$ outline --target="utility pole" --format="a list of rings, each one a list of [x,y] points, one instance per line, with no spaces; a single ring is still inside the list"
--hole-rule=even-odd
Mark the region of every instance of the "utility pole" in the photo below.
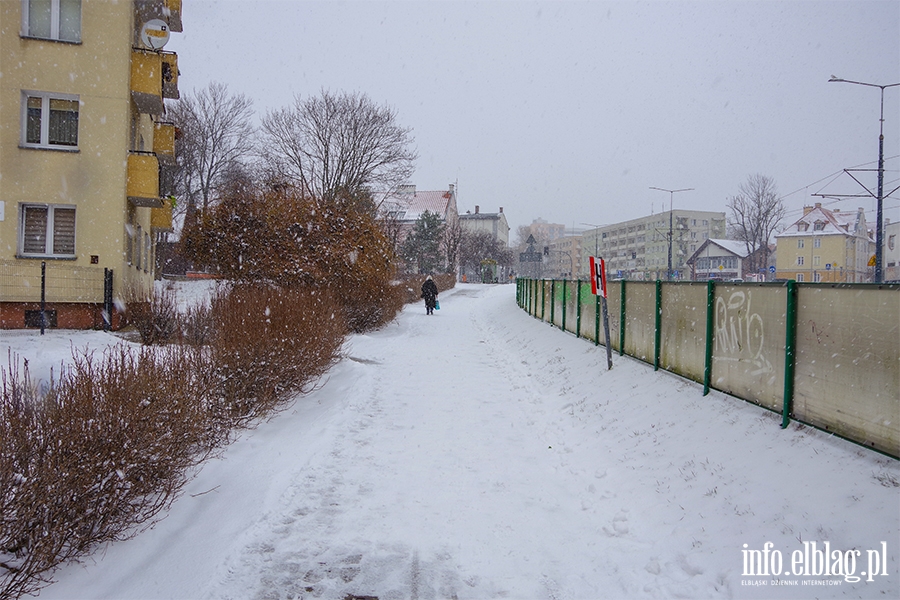
[[[689,188],[673,190],[655,187],[650,187],[650,189],[662,191],[670,193],[670,218],[668,238],[668,257],[667,280],[672,280],[672,276],[673,272],[672,267],[673,243],[673,197],[674,193],[686,191],[693,191],[695,188]]]
[[[877,197],[876,232],[875,241],[876,245],[874,283],[883,283],[883,167],[884,163],[883,152],[884,137],[883,133],[884,113],[884,88],[900,86],[900,83],[882,85],[846,80],[832,76],[828,82],[842,82],[880,88],[881,92],[881,101],[879,147],[877,174]]]

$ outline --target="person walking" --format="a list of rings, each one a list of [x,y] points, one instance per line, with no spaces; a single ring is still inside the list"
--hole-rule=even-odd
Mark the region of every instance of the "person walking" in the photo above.
[[[431,315],[436,305],[438,293],[437,287],[431,275],[428,275],[421,288],[421,296],[425,301],[427,315]]]

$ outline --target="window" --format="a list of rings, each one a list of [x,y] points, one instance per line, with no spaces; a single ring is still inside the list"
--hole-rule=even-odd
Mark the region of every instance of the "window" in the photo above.
[[[141,270],[142,266],[142,247],[141,243],[142,237],[142,228],[139,224],[136,228],[136,233],[134,241],[134,265],[137,270]]]
[[[815,222],[814,223],[814,230],[816,231],[820,231],[824,230],[825,224],[825,222],[821,221],[817,221]]]
[[[22,136],[22,145],[29,147],[56,148],[77,148],[78,142],[79,102],[78,96],[63,94],[54,94],[28,91],[23,93]]]
[[[803,282],[804,280],[804,274],[802,273],[797,273],[796,276],[796,281],[799,282]]]
[[[818,248],[821,247],[821,238],[814,238],[814,248]]]
[[[814,256],[813,259],[813,266],[819,266],[820,264],[820,256]]]
[[[799,266],[805,265],[804,264],[804,258],[803,256],[799,256],[798,255],[796,264]]]
[[[22,0],[22,36],[27,37],[73,42],[81,42],[81,0]]]
[[[145,232],[144,235],[144,271],[146,274],[149,270],[149,265],[151,258],[151,242],[149,233]]]
[[[71,206],[40,204],[22,204],[20,208],[20,227],[19,252],[21,256],[30,257],[62,257],[69,258],[75,256],[75,207]]]
[[[896,239],[896,235],[889,235],[888,240],[888,247],[890,250],[894,250],[895,246]]]
[[[804,248],[805,242],[805,240],[803,239],[798,239],[797,242],[797,248],[800,249]]]
[[[822,277],[820,273],[816,272],[815,274],[814,272],[814,282],[820,282],[822,281]]]

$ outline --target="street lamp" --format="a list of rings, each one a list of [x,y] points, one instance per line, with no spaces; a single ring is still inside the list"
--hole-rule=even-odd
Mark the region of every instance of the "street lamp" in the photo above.
[[[879,152],[877,174],[877,193],[876,234],[875,273],[875,283],[882,283],[883,279],[882,263],[883,239],[883,146],[884,138],[883,134],[884,112],[884,106],[883,101],[885,88],[891,87],[900,86],[900,83],[881,85],[869,83],[846,80],[832,76],[828,82],[841,82],[880,88],[881,92],[880,130],[879,137]]]
[[[673,197],[674,193],[686,191],[693,191],[695,188],[689,188],[673,190],[655,187],[650,187],[649,189],[657,190],[670,193],[670,224],[668,238],[668,261],[667,280],[672,280],[672,256],[673,234]]]

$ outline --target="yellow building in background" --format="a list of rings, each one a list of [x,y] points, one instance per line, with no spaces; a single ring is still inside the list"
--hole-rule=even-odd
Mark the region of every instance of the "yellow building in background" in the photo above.
[[[171,227],[171,205],[164,172],[174,164],[174,126],[164,120],[164,98],[178,98],[177,55],[163,50],[171,32],[181,32],[181,0],[137,0],[117,2],[102,0],[5,0],[0,3],[0,328],[47,327],[79,328],[118,327],[126,302],[149,298],[153,288],[156,232]]]
[[[860,208],[856,213],[825,209],[819,202],[812,207],[804,207],[804,215],[777,236],[776,278],[808,282],[839,282],[856,283],[872,281],[872,270],[868,265],[875,251],[873,232],[867,227],[864,210]]]

